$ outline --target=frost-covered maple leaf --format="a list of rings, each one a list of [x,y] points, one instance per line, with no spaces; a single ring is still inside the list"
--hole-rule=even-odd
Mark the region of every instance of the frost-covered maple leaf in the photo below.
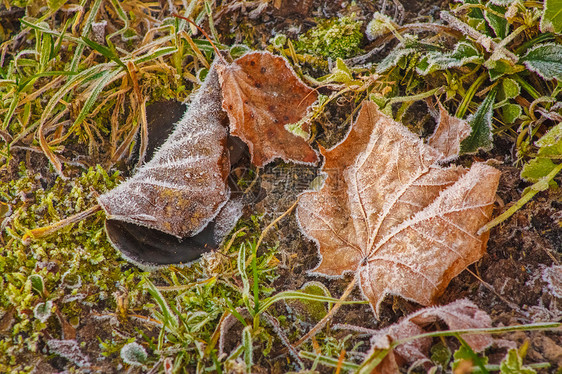
[[[443,154],[441,161],[449,161],[457,158],[460,151],[460,145],[463,140],[471,134],[471,128],[467,121],[450,115],[440,102],[438,102],[440,115],[438,124],[433,134],[428,140],[428,144],[439,151]]]
[[[329,150],[320,149],[325,158],[323,169],[329,175],[320,191],[309,191],[301,194],[297,214],[302,231],[317,243],[321,260],[314,273],[327,276],[340,276],[347,272],[356,272],[364,296],[369,300],[377,316],[380,305],[386,294],[398,295],[425,305],[430,305],[445,289],[451,279],[484,255],[488,234],[479,236],[475,233],[490,219],[500,174],[499,170],[478,162],[468,170],[460,166],[442,167],[438,163],[444,156],[440,151],[426,144],[400,124],[380,112],[373,102],[364,102],[358,118],[345,139],[337,146]]]
[[[285,125],[298,122],[306,115],[309,106],[317,100],[317,94],[297,77],[284,58],[265,52],[250,52],[229,64],[216,64],[221,84],[223,99],[223,106],[230,120],[230,134],[239,137],[248,145],[252,162],[256,166],[261,167],[277,158],[287,161],[310,164],[318,162],[318,155],[303,138],[295,135],[285,129]]]

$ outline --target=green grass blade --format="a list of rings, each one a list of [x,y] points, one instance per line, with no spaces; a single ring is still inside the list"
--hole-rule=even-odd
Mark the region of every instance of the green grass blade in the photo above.
[[[320,295],[309,294],[305,292],[301,291],[283,291],[273,296],[263,300],[261,305],[259,309],[259,313],[263,313],[273,304],[278,301],[283,300],[297,299],[301,300],[316,301],[332,303],[343,304],[368,304],[368,301],[364,300],[356,301],[342,301],[339,299],[334,298]]]
[[[19,94],[18,92],[14,92],[14,97],[13,95],[12,101],[4,119],[3,126],[1,128],[5,130],[8,126],[8,125],[11,120],[16,108],[19,101]]]
[[[53,37],[49,34],[43,34],[41,39],[42,39],[40,52],[39,59],[40,57],[39,66],[40,72],[46,71],[50,60],[50,57],[54,48],[53,43]]]
[[[61,99],[69,92],[80,84],[88,81],[95,78],[106,67],[104,63],[103,65],[95,65],[75,75],[73,75],[71,79],[53,95],[45,107],[41,118],[42,122],[45,122]]]
[[[84,43],[92,49],[96,51],[108,59],[115,62],[126,70],[126,65],[122,62],[117,54],[111,49],[93,41],[86,37],[82,36],[81,38]]]
[[[107,85],[113,81],[122,71],[119,69],[112,71],[106,71],[102,77],[98,81],[85,103],[77,117],[72,127],[79,126],[89,113],[90,110],[96,101],[99,95]]]
[[[306,351],[300,351],[299,354],[300,357],[314,361],[318,360],[320,364],[330,367],[339,367],[345,370],[355,370],[359,369],[359,365],[346,361],[340,361],[336,358],[331,357]]]
[[[120,2],[116,0],[111,0],[111,3],[120,19],[124,22],[124,27],[111,34],[106,37],[106,40],[109,41],[115,36],[119,35],[123,35],[129,28],[129,18],[128,18],[126,13],[121,6]]]
[[[86,36],[89,34],[91,27],[100,8],[103,0],[95,0],[93,4],[91,4],[89,16],[86,20],[82,29],[81,36]],[[80,62],[85,45],[80,39],[77,39],[81,41],[77,46],[71,63],[70,70],[72,71],[76,71]],[[85,7],[89,0],[82,0],[80,4],[81,6]]]
[[[41,77],[56,76],[62,76],[64,75],[69,76],[74,75],[77,73],[70,71],[46,71],[48,72],[43,72],[35,74],[21,81],[18,85],[18,91],[21,92],[25,91],[27,87],[31,84],[33,84],[35,80]]]
[[[251,331],[251,326],[246,326],[242,333],[242,345],[244,349],[244,362],[246,366],[246,373],[252,373],[251,369],[253,364],[253,349]]]
[[[64,40],[74,42],[79,44],[83,44],[80,39],[69,35],[59,33],[59,32],[48,29],[46,29],[28,21],[23,18],[19,21],[21,21],[22,25],[32,28],[32,29],[37,30],[43,33],[53,35],[57,37],[61,37],[62,34],[64,38]]]
[[[148,278],[145,278],[145,287],[150,294],[159,306],[164,320],[162,321],[165,326],[169,327],[173,331],[177,331],[179,326],[179,322],[176,316],[170,308],[168,304],[163,296],[160,292]]]
[[[157,58],[175,53],[178,49],[175,47],[162,47],[148,54],[141,56],[138,57],[131,60],[132,61],[136,63],[142,63],[144,62],[153,60]]]

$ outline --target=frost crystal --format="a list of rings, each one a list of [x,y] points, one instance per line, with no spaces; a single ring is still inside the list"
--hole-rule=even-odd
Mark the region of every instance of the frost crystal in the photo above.
[[[51,300],[47,300],[49,301],[38,303],[34,309],[34,314],[35,318],[36,318],[42,322],[45,323],[51,315],[53,304]]]
[[[51,352],[58,355],[70,361],[75,364],[79,367],[91,366],[90,360],[80,349],[78,342],[75,340],[59,340],[53,339],[46,341],[50,351]]]
[[[379,12],[376,12],[373,14],[373,18],[368,24],[365,31],[369,41],[375,40],[376,39],[391,31],[392,23],[391,18]]]
[[[553,266],[545,268],[542,272],[542,278],[547,284],[549,289],[556,298],[562,298],[562,266],[553,265]]]
[[[123,346],[121,350],[120,355],[124,362],[130,365],[138,366],[142,366],[146,362],[147,358],[147,353],[145,349],[139,344],[135,342],[127,344]]]

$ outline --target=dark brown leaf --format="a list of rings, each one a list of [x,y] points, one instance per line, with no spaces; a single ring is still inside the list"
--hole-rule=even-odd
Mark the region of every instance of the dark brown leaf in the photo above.
[[[252,52],[241,57],[229,65],[217,64],[217,69],[222,88],[223,106],[230,120],[230,134],[239,137],[248,145],[253,164],[260,167],[278,158],[288,161],[311,164],[318,162],[318,155],[304,139],[287,131],[284,125],[298,122],[306,113],[309,107],[317,99],[317,94],[311,89],[299,80],[284,58],[265,52]]]

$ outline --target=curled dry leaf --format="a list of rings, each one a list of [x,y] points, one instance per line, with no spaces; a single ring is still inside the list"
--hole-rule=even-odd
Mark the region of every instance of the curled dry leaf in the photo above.
[[[444,162],[452,160],[457,158],[460,151],[460,145],[463,140],[471,134],[471,128],[467,121],[450,115],[439,101],[439,107],[440,115],[439,122],[433,134],[428,140],[428,144],[432,147],[440,151],[443,155],[441,161]]]
[[[297,215],[302,231],[317,243],[322,260],[313,272],[327,276],[340,276],[347,272],[356,272],[363,293],[378,317],[380,303],[387,294],[399,295],[427,306],[442,294],[451,279],[484,255],[488,234],[475,234],[490,218],[500,174],[498,170],[481,163],[475,163],[470,170],[457,166],[443,168],[438,163],[443,157],[442,153],[423,142],[403,126],[380,112],[373,102],[365,102],[356,121],[345,140],[331,150],[321,150],[325,158],[323,170],[329,175],[320,191],[311,191],[301,194]]]
[[[228,65],[217,64],[223,97],[223,106],[230,120],[230,133],[240,138],[249,146],[252,163],[260,168],[276,158],[301,163],[318,163],[318,155],[304,139],[287,131],[284,125],[298,122],[305,115],[309,106],[317,100],[317,93],[300,81],[285,59],[267,52],[253,52],[246,54]]]
[[[198,259],[201,255],[219,247],[223,239],[232,228],[242,213],[243,203],[239,197],[228,201],[220,210],[216,217],[204,227],[202,231],[192,236],[180,239],[176,237],[157,230],[117,220],[106,220],[105,227],[108,237],[113,246],[120,250],[125,259],[145,269],[150,270],[162,265],[185,263]]]
[[[172,263],[192,260],[198,257],[201,251],[210,250],[203,248],[195,251],[196,246],[200,246],[209,238],[216,236],[214,228],[202,232],[217,215],[229,199],[230,190],[226,182],[230,169],[229,153],[226,147],[227,138],[226,115],[221,108],[220,88],[216,72],[214,68],[209,71],[207,79],[195,96],[189,108],[170,136],[149,162],[140,167],[135,175],[114,189],[100,196],[98,201],[107,214],[109,225],[107,225],[110,239],[131,261],[143,263]],[[200,236],[187,243],[172,245],[173,238],[161,239],[151,239],[156,230],[179,238]],[[127,234],[120,237],[118,233],[125,228],[126,223],[143,226],[154,231],[130,228]],[[144,240],[143,248],[134,248],[134,243],[140,239]],[[160,240],[165,246],[157,244]]]
[[[381,330],[374,331],[371,340],[371,351],[389,348],[391,342],[409,338],[427,332],[424,327],[441,320],[452,330],[491,328],[491,319],[489,315],[480,309],[473,303],[465,298],[444,306],[425,308],[404,318],[399,322]],[[431,346],[431,338],[424,338],[406,342],[398,346],[384,358],[377,368],[377,373],[399,373],[397,362],[406,362],[410,364],[416,361],[428,359],[428,353]],[[487,334],[467,334],[462,337],[476,353],[482,351],[493,343],[492,337]]]
[[[299,121],[316,98],[316,93],[300,81],[283,58],[264,52],[249,53],[229,65],[217,59],[184,116],[161,148],[156,151],[152,159],[138,169],[135,175],[111,191],[99,197],[99,203],[107,214],[106,229],[110,241],[131,261],[145,267],[149,266],[192,261],[205,252],[217,247],[241,214],[242,204],[241,199],[230,200],[230,191],[227,181],[231,166],[241,155],[236,152],[229,156],[226,142],[234,139],[228,137],[227,114],[231,121],[231,133],[248,143],[253,163],[260,167],[277,157],[290,161],[309,163],[318,162],[318,154],[302,139],[285,130],[285,124]]]

